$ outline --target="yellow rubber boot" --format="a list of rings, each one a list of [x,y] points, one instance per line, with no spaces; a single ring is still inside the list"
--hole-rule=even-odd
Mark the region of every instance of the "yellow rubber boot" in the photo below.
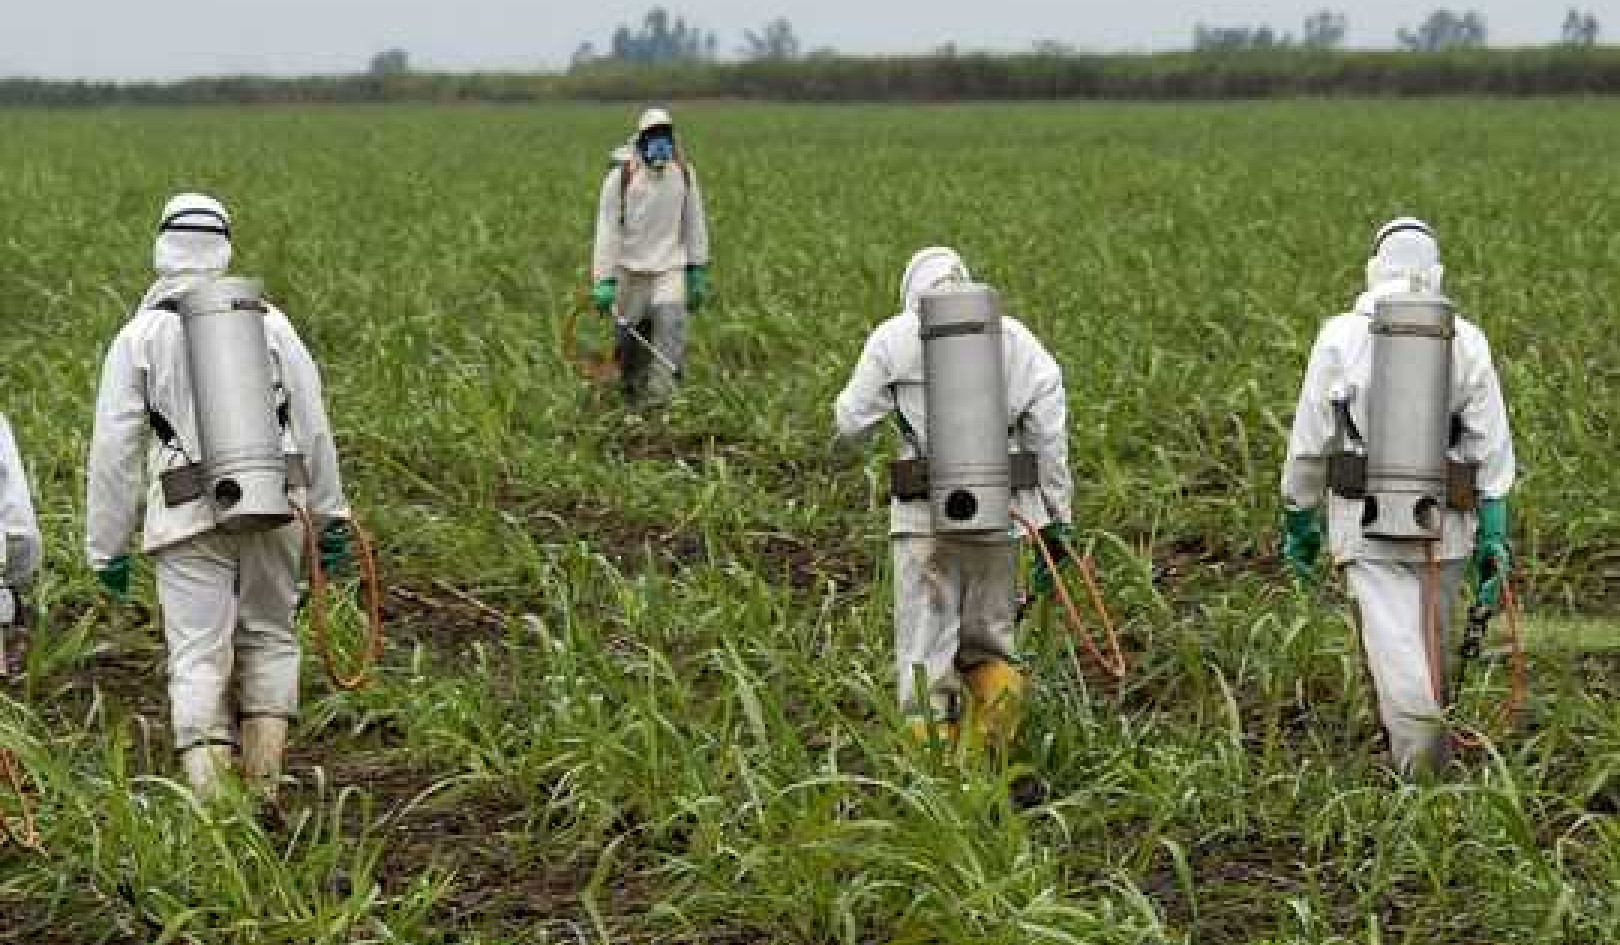
[[[243,775],[250,788],[266,800],[273,802],[277,799],[289,724],[286,718],[267,716],[245,718],[241,724],[243,759]]]
[[[969,695],[969,716],[972,736],[979,745],[1003,750],[1015,741],[1021,720],[1026,682],[1022,673],[1004,660],[991,659],[977,665],[964,673]]]
[[[953,748],[960,738],[960,725],[955,722],[935,721],[931,723],[924,718],[910,718],[908,722],[908,732],[912,740],[920,746],[925,746],[936,742],[947,748]]]

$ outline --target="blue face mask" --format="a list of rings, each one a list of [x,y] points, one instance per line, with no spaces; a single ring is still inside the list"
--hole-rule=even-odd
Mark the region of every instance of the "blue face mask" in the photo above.
[[[640,148],[642,157],[648,164],[659,166],[671,162],[674,158],[675,152],[673,138],[666,135],[658,135],[646,138],[641,143]]]

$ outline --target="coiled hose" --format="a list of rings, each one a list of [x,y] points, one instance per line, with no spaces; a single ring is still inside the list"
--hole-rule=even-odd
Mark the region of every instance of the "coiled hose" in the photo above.
[[[1119,642],[1116,628],[1107,607],[1092,559],[1089,555],[1079,557],[1071,546],[1064,549],[1076,562],[1094,609],[1102,626],[1107,654],[1097,645],[1074,603],[1072,595],[1052,553],[1033,524],[1015,509],[1011,515],[1027,534],[1042,557],[1053,578],[1053,586],[1065,616],[1065,622],[1088,655],[1106,675],[1116,683],[1122,682],[1128,672],[1128,662]]]
[[[309,582],[309,605],[310,623],[315,647],[321,656],[326,673],[333,686],[344,691],[357,691],[368,685],[371,671],[383,653],[384,633],[381,605],[382,592],[372,541],[357,519],[350,518],[349,526],[356,540],[366,603],[367,631],[365,644],[358,658],[358,665],[352,674],[346,676],[340,669],[328,635],[327,595],[328,591],[327,577],[321,564],[316,530],[313,519],[305,509],[294,505],[295,513],[303,528],[303,548]]]

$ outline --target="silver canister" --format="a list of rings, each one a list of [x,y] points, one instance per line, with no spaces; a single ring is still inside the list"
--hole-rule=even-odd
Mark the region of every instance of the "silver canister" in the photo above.
[[[1000,299],[994,289],[980,284],[963,284],[937,289],[920,297],[919,312],[924,361],[929,498],[933,525],[937,533],[986,536],[1010,533],[1011,482],[1008,443],[1008,414]]]
[[[227,532],[252,532],[285,525],[294,519],[287,493],[287,464],[281,445],[281,431],[276,415],[270,354],[265,327],[261,284],[252,278],[222,277],[198,286],[180,297],[187,356],[194,394],[205,498],[213,505],[217,526]]]
[[[1450,301],[1436,294],[1401,293],[1378,300],[1372,322],[1372,370],[1367,417],[1367,481],[1363,530],[1367,537],[1397,540],[1439,540],[1447,495],[1447,448],[1451,424],[1450,395],[1455,314]]]

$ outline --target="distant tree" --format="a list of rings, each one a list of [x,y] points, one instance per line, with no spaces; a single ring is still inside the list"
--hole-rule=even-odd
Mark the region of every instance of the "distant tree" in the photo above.
[[[779,17],[767,23],[760,31],[744,30],[744,46],[738,51],[742,58],[752,60],[794,60],[801,56],[801,45],[790,22],[785,17]]]
[[[1450,49],[1483,47],[1486,43],[1487,33],[1484,18],[1476,11],[1471,10],[1460,15],[1448,9],[1439,9],[1434,11],[1414,30],[1403,28],[1398,31],[1397,37],[1402,47],[1416,52],[1431,52]]]
[[[1573,7],[1568,10],[1563,24],[1561,41],[1563,45],[1572,46],[1588,47],[1596,45],[1600,32],[1599,22],[1592,12],[1582,13]]]
[[[621,63],[637,65],[651,65],[708,60],[717,57],[718,37],[711,31],[705,31],[687,24],[683,17],[674,16],[665,7],[651,8],[644,16],[638,31],[622,24],[612,33],[606,58]]]
[[[1033,52],[1038,55],[1063,58],[1075,56],[1078,50],[1072,45],[1058,40],[1048,39],[1036,41],[1033,45]]]
[[[594,43],[586,41],[579,44],[570,58],[570,70],[587,66],[596,61],[598,56]]]
[[[1315,49],[1335,49],[1342,46],[1346,31],[1347,22],[1344,14],[1324,8],[1306,18],[1304,22],[1300,42],[1302,46]]]
[[[1216,52],[1267,50],[1289,46],[1294,41],[1288,33],[1279,34],[1269,26],[1249,27],[1213,27],[1200,23],[1195,25],[1193,47],[1195,51]]]
[[[408,51],[398,48],[391,48],[374,55],[371,59],[367,70],[369,75],[376,76],[387,76],[408,74],[411,70]]]
[[[637,53],[635,37],[628,26],[622,25],[615,30],[610,41],[610,58],[620,62],[629,62],[633,60]]]

